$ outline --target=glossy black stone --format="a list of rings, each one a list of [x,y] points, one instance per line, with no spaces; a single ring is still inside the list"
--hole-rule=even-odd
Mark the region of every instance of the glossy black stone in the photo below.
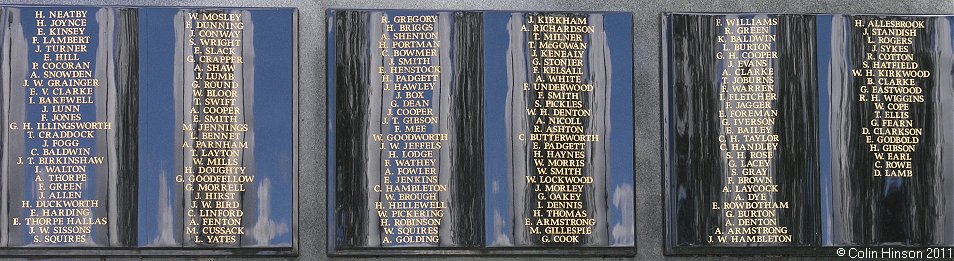
[[[628,42],[632,37],[632,17],[626,13],[543,12],[509,13],[505,12],[488,12],[485,33],[487,40],[486,57],[487,61],[486,78],[487,115],[506,115],[502,117],[487,117],[485,126],[487,135],[485,161],[488,179],[488,245],[492,247],[531,247],[537,249],[560,249],[623,254],[636,244],[633,192],[640,188],[631,173],[635,166],[632,160],[633,95],[639,92],[632,86],[633,46]],[[574,124],[566,124],[560,120],[579,120]],[[589,32],[572,33],[576,28]],[[510,206],[494,202],[514,202]],[[577,62],[581,67],[561,61]],[[571,189],[561,191],[561,184]],[[549,28],[553,20],[558,24]],[[563,131],[558,128],[571,126]],[[562,34],[561,29],[570,33]]]
[[[450,254],[470,255],[532,253],[551,255],[632,255],[635,242],[634,191],[632,151],[632,17],[625,13],[377,10],[331,10],[328,17],[329,74],[329,133],[329,175],[330,247],[333,255]],[[415,176],[406,167],[394,168],[417,153],[406,140],[387,140],[409,134],[448,135],[439,148],[427,147],[425,152],[438,155],[430,183],[447,187],[437,191],[438,200],[401,198],[410,194],[391,190],[410,181],[401,175]],[[434,217],[416,217],[406,234],[427,242],[407,242],[391,233],[409,221],[392,216],[406,210],[424,213],[446,203],[439,227],[418,223]],[[407,125],[408,115],[391,115],[417,108],[438,121]],[[440,66],[440,72],[425,73],[424,80],[408,80],[407,68],[419,69],[417,61],[427,66]],[[422,97],[405,91],[404,82],[425,86]],[[575,134],[598,136],[592,141],[559,143],[561,138],[577,138]],[[559,181],[556,176],[591,179],[586,181]],[[553,143],[530,135],[555,135]],[[441,40],[438,48],[428,44],[431,38]],[[407,48],[407,41],[426,46]],[[538,116],[528,116],[531,110],[543,111]],[[542,116],[553,107],[554,117]],[[580,164],[562,163],[570,157]],[[576,112],[584,116],[571,117],[564,114]],[[426,51],[422,60],[414,51]],[[421,133],[410,128],[422,124]],[[582,31],[563,33],[568,28]],[[572,89],[584,84],[583,90]],[[568,80],[559,76],[572,75]]]
[[[335,66],[335,159],[336,171],[334,193],[335,242],[340,248],[401,246],[405,247],[424,246],[470,247],[483,245],[483,209],[482,128],[483,78],[480,72],[483,68],[481,26],[483,20],[479,13],[457,12],[408,12],[335,11],[328,17],[336,36],[334,46]],[[382,160],[393,161],[378,149],[372,133],[390,131],[381,125],[382,117],[388,115],[381,108],[401,99],[381,90],[382,80],[374,72],[384,63],[376,46],[383,32],[379,22],[382,16],[392,17],[405,15],[427,15],[440,17],[435,28],[446,28],[451,30],[436,29],[443,41],[439,56],[431,58],[443,62],[450,56],[452,65],[442,67],[441,80],[429,99],[435,105],[432,110],[439,110],[444,106],[451,107],[447,112],[435,113],[442,125],[430,124],[428,133],[449,133],[449,140],[442,142],[437,176],[442,184],[447,186],[446,195],[439,196],[449,205],[443,211],[439,228],[440,242],[420,243],[400,243],[399,236],[389,235],[387,230],[400,228],[378,225],[384,220],[394,220],[379,215],[374,202],[387,202],[383,194],[373,189],[386,183],[384,169],[390,169]]]
[[[826,80],[830,95],[830,115],[826,118],[829,124],[823,131],[829,132],[831,153],[830,171],[823,171],[822,193],[823,197],[823,245],[828,246],[862,245],[869,246],[954,246],[954,205],[950,202],[954,197],[951,169],[954,165],[945,152],[954,149],[947,126],[952,123],[951,100],[952,70],[951,17],[906,16],[832,15],[818,18],[831,23],[830,38],[831,58],[825,62],[832,65]],[[928,72],[927,77],[904,77],[887,75],[883,73],[912,71],[906,67],[880,67],[874,63],[887,54],[911,54],[910,58],[885,60],[917,63],[916,71]],[[882,34],[873,30],[893,28],[869,24],[883,22],[907,21],[924,24],[922,28],[904,29],[915,35]],[[904,102],[870,101],[874,98],[884,99],[895,91],[880,91],[875,88],[888,88],[899,86],[917,91],[903,91],[905,97],[915,98]],[[897,160],[885,156],[892,148],[885,145],[913,145],[912,149],[903,149]],[[919,130],[920,135],[880,135],[890,129]],[[880,82],[900,78],[912,79],[910,84],[898,85]],[[918,138],[913,142],[878,141],[893,137]],[[881,42],[880,37],[908,38],[911,42]],[[887,168],[886,164],[911,162],[908,168]],[[898,128],[884,126],[885,119],[904,123]],[[905,109],[884,109],[885,104],[901,104]],[[902,49],[882,49],[895,46]]]
[[[3,247],[113,247],[134,245],[136,241],[136,154],[137,143],[128,141],[136,139],[138,70],[114,70],[110,68],[137,65],[137,11],[125,8],[66,7],[45,8],[24,7],[20,8],[4,8],[4,59],[9,65],[3,68],[4,74],[15,78],[3,85],[4,126],[21,125],[17,128],[4,128],[3,157],[3,191],[4,197],[2,243]],[[87,24],[84,33],[75,34],[88,39],[75,57],[60,57],[54,55],[75,53],[56,49],[56,26],[50,27],[55,12],[75,12],[72,17]],[[64,117],[74,121],[104,126],[100,127],[57,127],[41,125],[64,121]],[[65,139],[70,131],[91,131],[91,135]],[[62,70],[71,66],[87,67],[83,63],[88,63],[88,69],[75,69],[75,74]],[[80,230],[54,231],[72,223]],[[74,207],[57,202],[89,202]],[[79,178],[79,182],[64,182],[70,178]],[[74,92],[88,87],[91,92]],[[70,73],[70,77],[61,76],[61,72]],[[83,82],[68,82],[76,78]],[[78,149],[73,152],[58,151]]]
[[[69,6],[0,6],[0,57],[3,82],[0,94],[2,130],[2,212],[0,225],[0,256],[153,255],[289,255],[297,252],[297,130],[296,126],[297,68],[297,11],[293,9],[173,8]],[[217,182],[188,182],[190,171],[182,169],[196,163],[192,157],[202,157],[215,172],[222,166],[242,165],[242,172],[254,177],[233,188],[218,184],[201,189],[221,194],[198,192],[200,185]],[[236,136],[225,136],[211,127],[187,134],[185,127],[202,117],[237,114],[237,125],[249,129]],[[208,134],[208,145],[233,141],[250,144],[238,154],[215,149],[225,145],[194,149],[183,142]],[[242,42],[202,43],[202,49],[188,46],[218,35]],[[234,88],[215,93],[190,91],[198,86],[221,87],[223,82]],[[204,239],[231,232],[234,242],[209,242]],[[224,62],[205,62],[193,64],[185,61],[220,58],[236,55],[242,57]],[[236,220],[225,220],[212,211],[242,212]],[[241,229],[224,233],[216,222],[225,222]],[[189,19],[210,21],[190,27],[183,26]],[[202,99],[209,96],[223,98],[212,104]],[[209,48],[214,45],[235,45],[239,48]],[[220,200],[234,193],[235,200],[226,202]],[[216,123],[232,123],[227,118],[219,117]],[[221,73],[210,79],[207,72]]]
[[[664,166],[667,249],[672,253],[704,253],[706,250],[692,250],[687,248],[738,247],[808,247],[816,244],[817,218],[818,148],[816,144],[818,124],[815,48],[815,17],[802,15],[714,14],[673,14],[664,17],[664,99]],[[725,153],[736,155],[734,149],[720,150],[720,139],[726,134],[719,112],[731,102],[719,100],[722,94],[723,69],[736,70],[715,57],[725,53],[720,38],[724,36],[723,26],[717,26],[717,20],[740,19],[765,19],[778,18],[773,30],[777,38],[769,51],[777,52],[777,58],[769,59],[769,66],[775,70],[773,92],[777,100],[770,102],[778,112],[770,131],[778,136],[777,149],[770,159],[772,165],[762,177],[770,177],[778,190],[774,195],[773,202],[788,202],[788,207],[777,209],[777,226],[786,227],[792,238],[787,242],[749,243],[732,241],[731,234],[727,242],[719,242],[717,229],[726,230],[725,223],[730,220],[722,211],[712,209],[716,201],[721,207],[724,201],[748,201],[723,198],[726,189],[735,190],[736,183],[726,182],[742,175],[734,171],[743,171],[730,165]],[[733,236],[760,235],[749,233],[741,233]]]
[[[512,216],[505,219],[512,220],[513,230],[512,234],[513,246],[553,247],[589,247],[609,245],[611,241],[624,241],[625,236],[614,236],[609,233],[615,228],[611,221],[610,196],[623,191],[628,182],[614,178],[614,173],[627,172],[626,163],[611,164],[618,149],[630,147],[610,134],[631,124],[625,106],[616,108],[612,105],[627,104],[629,95],[621,91],[627,84],[611,84],[628,75],[613,70],[613,55],[621,55],[615,52],[630,52],[624,48],[610,48],[613,37],[598,33],[580,34],[581,42],[588,45],[580,56],[582,66],[580,83],[594,86],[592,91],[578,92],[580,104],[577,108],[587,113],[575,126],[581,129],[573,135],[591,135],[598,140],[567,143],[542,138],[534,139],[534,135],[547,134],[543,129],[568,126],[553,120],[573,118],[548,114],[547,102],[555,103],[571,99],[552,98],[569,92],[541,87],[555,82],[554,77],[574,74],[549,72],[554,67],[545,64],[557,59],[547,59],[546,48],[528,47],[528,42],[541,45],[549,43],[533,28],[546,19],[585,19],[595,32],[613,31],[612,25],[626,23],[622,19],[613,21],[611,16],[602,14],[547,12],[529,12],[504,16],[509,21],[506,53],[502,60],[506,60],[507,78],[512,82],[505,92],[498,91],[489,96],[494,104],[506,104],[505,119],[487,119],[493,123],[503,125],[510,136],[495,136],[493,140],[504,139],[506,147],[509,196],[513,203]],[[579,200],[553,200],[563,195],[575,195],[549,189],[564,184],[584,184],[580,182],[549,183],[543,179],[560,175],[593,179],[590,183],[580,186]],[[591,220],[592,224],[548,225],[546,221]],[[551,233],[565,228],[587,229],[588,233],[580,235]],[[562,168],[559,162],[568,158],[581,164],[568,164],[569,168]],[[551,204],[565,202],[579,205],[572,207],[555,206]],[[580,145],[580,149],[559,147],[567,144]],[[581,157],[568,157],[562,154],[580,152]],[[570,213],[570,219],[556,213]],[[497,159],[487,159],[493,164]],[[521,139],[521,134],[530,137]],[[621,225],[617,230],[624,231]]]
[[[140,118],[139,127],[138,248],[214,249],[257,249],[280,252],[292,250],[296,245],[297,170],[295,156],[295,98],[297,81],[295,9],[195,8],[144,8],[140,11],[140,63],[143,72],[139,90]]]
[[[950,246],[954,237],[952,195],[951,162],[944,154],[951,149],[950,134],[943,129],[951,124],[952,42],[951,17],[940,16],[699,14],[673,14],[664,17],[664,94],[665,188],[667,251],[671,254],[758,254],[762,253],[830,255],[834,247],[881,246],[906,247]],[[706,236],[727,219],[714,212],[709,204],[722,192],[724,176],[732,170],[719,147],[718,137],[725,134],[716,112],[725,108],[720,102],[719,84],[726,64],[714,58],[722,47],[720,32],[713,24],[724,17],[739,18],[778,17],[777,44],[770,47],[779,54],[775,62],[778,115],[773,130],[780,137],[772,176],[782,192],[777,200],[790,202],[791,206],[777,215],[780,223],[789,226],[796,240],[789,244],[732,244],[708,242]],[[761,250],[730,250],[737,246],[759,246]]]

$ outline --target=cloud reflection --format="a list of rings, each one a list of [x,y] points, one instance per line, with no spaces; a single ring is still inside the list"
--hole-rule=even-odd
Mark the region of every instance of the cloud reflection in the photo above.
[[[613,245],[625,245],[629,246],[634,245],[634,216],[633,187],[629,184],[619,185],[614,189],[612,203],[614,207],[619,210],[621,216],[618,223],[615,224],[612,229]]]
[[[257,221],[253,226],[251,230],[251,236],[255,241],[257,246],[267,246],[271,240],[277,237],[289,232],[289,226],[284,222],[278,223],[270,218],[270,212],[271,208],[270,203],[270,190],[271,184],[270,179],[264,178],[259,186],[257,193],[258,199],[258,212]]]
[[[170,196],[169,187],[165,178],[167,174],[164,170],[158,175],[159,179],[159,196],[157,202],[158,221],[156,230],[158,234],[148,246],[172,246],[176,244],[173,229],[173,216],[172,202],[173,200]]]

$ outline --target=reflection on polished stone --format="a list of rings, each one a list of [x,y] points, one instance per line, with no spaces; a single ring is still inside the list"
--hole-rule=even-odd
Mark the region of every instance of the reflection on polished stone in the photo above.
[[[135,187],[126,185],[136,183],[135,168],[136,155],[127,153],[136,150],[135,142],[129,144],[129,137],[135,137],[135,96],[123,95],[136,87],[137,70],[111,70],[121,64],[135,64],[137,57],[133,54],[138,48],[135,34],[137,11],[124,8],[73,7],[24,7],[3,9],[5,40],[3,46],[4,74],[12,77],[11,81],[3,85],[4,124],[3,161],[4,200],[2,242],[3,247],[94,247],[127,246],[135,243],[135,228],[126,226],[135,220]]]
[[[330,119],[329,202],[333,207],[329,225],[334,232],[332,240],[338,250],[416,248],[557,247],[630,247],[634,245],[632,154],[632,76],[631,15],[619,13],[575,13],[329,10],[329,110],[335,113]]]
[[[698,15],[674,14],[666,18],[666,64],[667,76],[665,117],[667,121],[668,153],[666,197],[668,245],[674,247],[812,246],[817,222],[816,190],[818,173],[817,120],[817,92],[813,44],[816,24],[813,16],[793,15]]]
[[[139,123],[140,167],[138,245],[145,247],[292,247],[294,243],[296,170],[294,155],[294,97],[297,67],[295,62],[296,46],[294,9],[204,9],[150,8],[139,11],[141,27],[149,30],[142,34],[140,56],[145,71],[140,86],[140,119]]]
[[[820,16],[818,20],[831,25],[830,30],[818,33],[830,41],[819,43],[819,48],[831,48],[831,57],[818,61],[832,64],[820,86],[827,89],[830,112],[821,119],[830,127],[823,130],[823,143],[831,148],[830,161],[823,160],[831,170],[823,169],[821,192],[822,198],[822,243],[826,246],[880,245],[903,246],[954,246],[954,182],[954,163],[943,153],[954,148],[948,126],[952,123],[952,58],[952,17],[840,15]]]
[[[329,118],[335,141],[333,179],[329,184],[335,212],[332,216],[336,244],[348,247],[417,247],[438,246],[469,247],[482,245],[483,239],[483,176],[480,160],[482,153],[481,109],[483,86],[481,52],[484,44],[478,33],[483,24],[480,13],[456,12],[412,12],[338,11],[329,16],[329,49],[335,60],[330,86],[334,88],[329,105],[335,116]]]
[[[11,77],[1,87],[4,130],[2,141],[3,226],[0,232],[0,254],[24,255],[35,252],[3,252],[9,249],[40,247],[53,250],[47,254],[79,253],[65,251],[108,248],[126,252],[130,247],[199,248],[266,248],[276,254],[294,247],[297,170],[294,149],[294,99],[297,79],[296,9],[202,9],[69,6],[43,7],[2,7],[2,75]]]
[[[951,119],[945,104],[952,104],[949,86],[952,80],[951,16],[795,15],[737,14],[672,14],[665,17],[664,84],[664,120],[667,235],[667,249],[675,254],[728,253],[733,246],[802,247],[803,252],[815,247],[844,246],[893,246],[906,247],[947,246],[954,245],[952,223],[954,184],[943,151],[952,146],[943,129]],[[772,248],[758,253],[799,253],[784,248]]]

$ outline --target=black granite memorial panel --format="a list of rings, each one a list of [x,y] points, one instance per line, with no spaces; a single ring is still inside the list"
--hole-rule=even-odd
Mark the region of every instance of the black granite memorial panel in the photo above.
[[[139,126],[139,247],[230,248],[291,249],[295,243],[296,171],[294,155],[294,105],[296,66],[295,10],[289,9],[211,9],[151,8],[141,10],[141,59],[144,73],[140,90],[140,117]]]
[[[329,131],[329,202],[332,255],[414,254],[512,254],[518,251],[551,255],[632,255],[634,242],[632,135],[632,75],[631,16],[617,13],[400,11],[394,10],[331,10],[328,17],[329,73]]]
[[[336,242],[341,245],[355,247],[427,246],[472,247],[482,245],[483,173],[479,160],[482,154],[481,144],[482,58],[481,17],[479,13],[458,12],[366,11],[339,11],[329,16],[329,24],[337,37],[334,44],[335,65],[335,139],[336,173],[343,173],[335,179],[334,195]]]
[[[818,122],[814,35],[816,25],[813,16],[757,14],[674,14],[664,18],[665,36],[665,104],[664,109],[667,143],[665,172],[667,248],[671,253],[693,253],[692,248],[744,247],[810,247],[815,244],[817,227]],[[736,250],[711,250],[726,253]]]
[[[823,171],[822,180],[823,224],[822,239],[825,246],[954,246],[954,205],[950,202],[954,195],[951,168],[953,164],[943,152],[952,149],[949,132],[945,127],[951,124],[952,53],[951,17],[910,16],[833,15],[819,17],[832,28],[824,32],[831,39],[819,47],[830,47],[830,58],[825,60],[831,66],[823,85],[828,88],[829,113],[823,120],[825,144],[831,147],[830,171]]]
[[[954,205],[948,203],[954,195],[949,161],[943,152],[951,149],[950,136],[943,128],[950,124],[952,72],[951,16],[934,16],[718,14],[672,14],[664,17],[664,117],[667,247],[669,254],[740,254],[845,255],[859,257],[903,257],[900,252],[931,255],[921,247],[952,246]],[[867,247],[896,247],[866,252]],[[940,248],[933,248],[933,257],[942,257]],[[738,246],[759,247],[735,251]]]
[[[73,7],[23,7],[19,8],[4,8],[4,74],[9,80],[3,83],[4,132],[3,155],[3,214],[2,245],[9,247],[96,247],[125,246],[135,242],[135,188],[135,155],[125,152],[136,151],[136,144],[127,142],[135,134],[136,110],[136,95],[126,95],[136,88],[137,70],[114,70],[119,65],[136,64],[137,41],[135,33],[137,12],[126,8]]]
[[[1,8],[0,55],[2,122],[2,205],[0,216],[0,255],[60,256],[65,255],[287,255],[296,253],[297,196],[296,119],[297,62],[296,9],[169,8],[69,6],[6,6]]]

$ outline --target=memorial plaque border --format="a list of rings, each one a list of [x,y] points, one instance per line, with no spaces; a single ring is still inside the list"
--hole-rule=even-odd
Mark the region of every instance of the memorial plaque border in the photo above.
[[[575,248],[565,247],[488,247],[462,248],[416,248],[404,247],[382,248],[357,248],[335,249],[333,245],[329,243],[328,256],[337,257],[374,257],[391,256],[414,257],[436,257],[459,256],[486,256],[509,257],[537,257],[541,256],[552,257],[583,257],[587,256],[608,257],[634,257],[636,253],[635,246],[631,247],[579,247]]]

